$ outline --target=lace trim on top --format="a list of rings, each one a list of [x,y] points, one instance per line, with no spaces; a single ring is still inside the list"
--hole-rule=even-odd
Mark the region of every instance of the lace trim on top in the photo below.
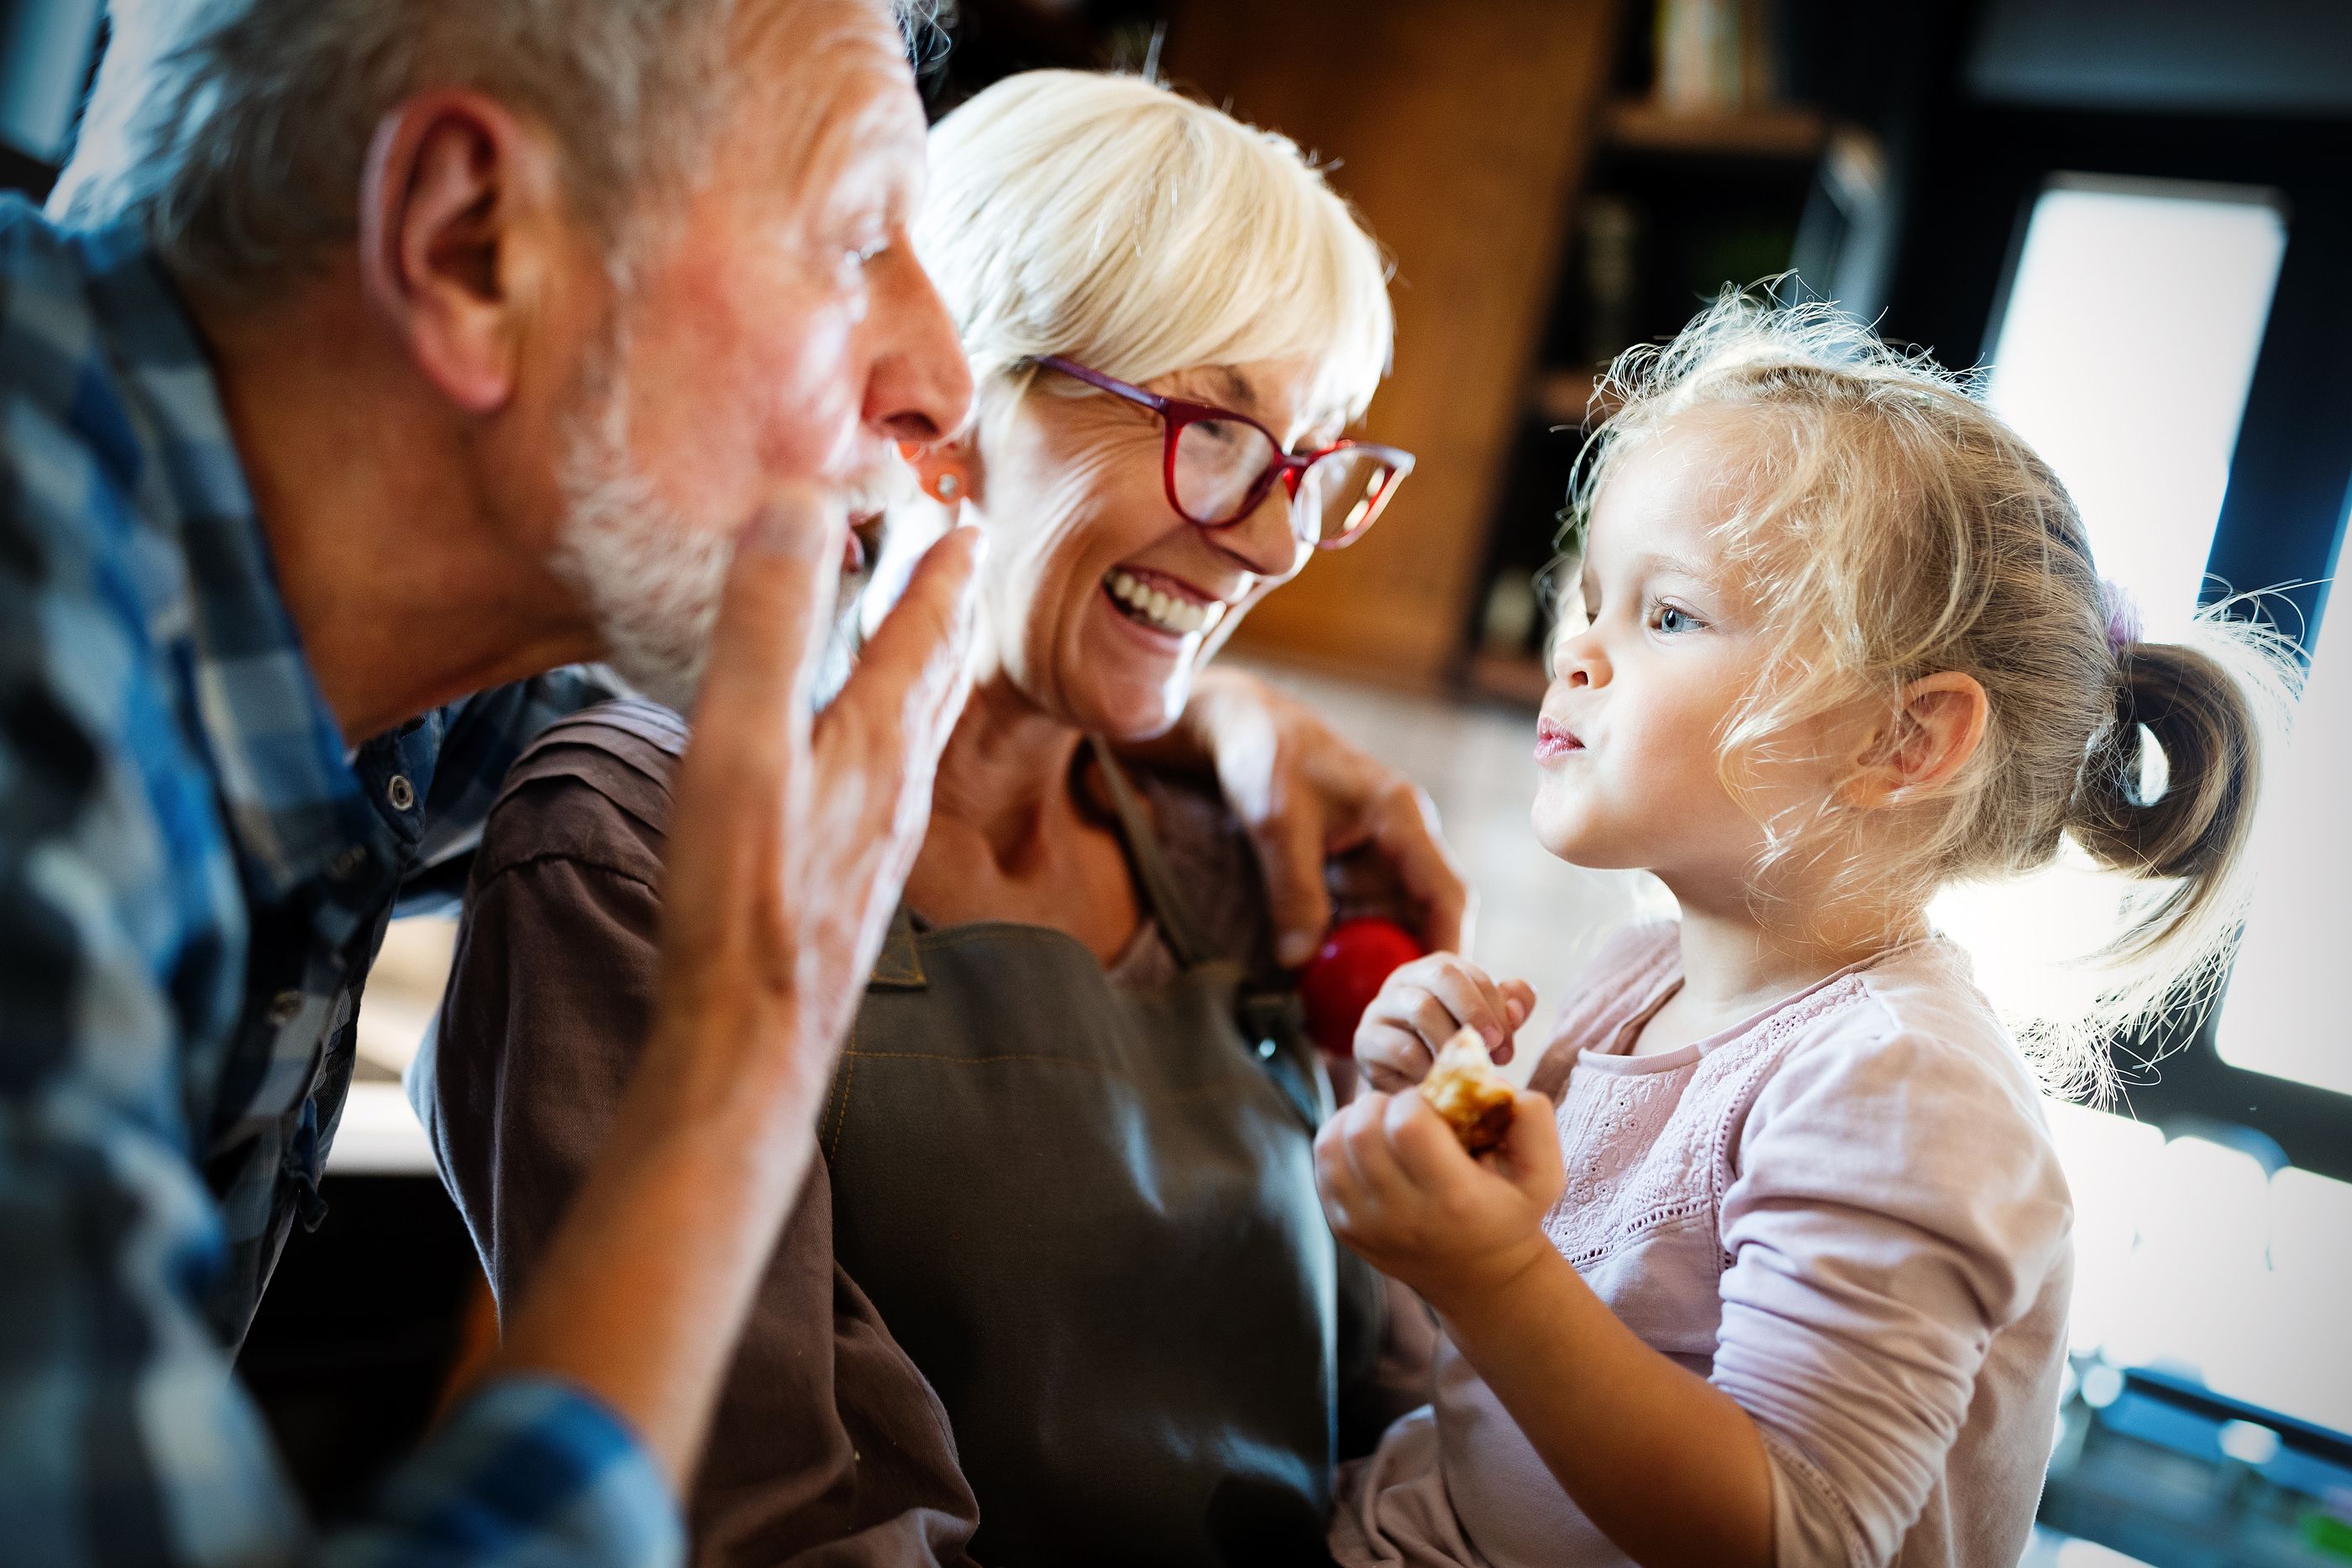
[[[1648,1072],[1615,1072],[1581,1064],[1571,1071],[1555,1114],[1568,1170],[1567,1188],[1544,1220],[1547,1236],[1580,1272],[1666,1226],[1718,1211],[1731,1180],[1734,1133],[1763,1082],[1806,1029],[1867,997],[1864,977],[1850,973],[1811,992],[1686,1064]],[[1717,1236],[1720,1268],[1733,1261]]]

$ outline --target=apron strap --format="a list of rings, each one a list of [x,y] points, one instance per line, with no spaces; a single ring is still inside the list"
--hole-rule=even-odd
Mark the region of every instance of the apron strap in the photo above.
[[[1302,1005],[1294,988],[1244,977],[1235,999],[1235,1020],[1263,1069],[1289,1103],[1311,1135],[1335,1112],[1331,1085],[1315,1048],[1306,1042]],[[1107,745],[1097,736],[1088,738],[1120,822],[1130,858],[1159,925],[1160,933],[1181,967],[1192,967],[1218,956],[1210,948],[1183,894],[1141,798]]]
[[[1087,738],[1118,819],[1127,850],[1161,936],[1181,967],[1194,967],[1215,957],[1181,888],[1142,800],[1107,744],[1097,736]]]

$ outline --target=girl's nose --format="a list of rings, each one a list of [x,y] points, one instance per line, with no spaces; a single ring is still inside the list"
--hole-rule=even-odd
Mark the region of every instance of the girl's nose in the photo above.
[[[1553,667],[1555,678],[1572,688],[1605,686],[1610,677],[1610,667],[1599,638],[1589,629],[1570,634],[1563,634],[1557,639],[1554,650]]]

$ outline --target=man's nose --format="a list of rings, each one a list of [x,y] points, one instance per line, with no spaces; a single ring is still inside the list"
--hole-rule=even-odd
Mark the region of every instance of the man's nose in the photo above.
[[[963,424],[972,401],[974,382],[952,318],[929,277],[910,254],[901,254],[900,286],[877,301],[874,319],[885,337],[873,363],[863,414],[867,424],[895,440],[929,444],[952,434]]]

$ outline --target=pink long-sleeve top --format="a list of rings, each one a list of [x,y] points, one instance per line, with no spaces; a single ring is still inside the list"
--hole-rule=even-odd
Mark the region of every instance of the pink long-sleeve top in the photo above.
[[[2016,1563],[2027,1541],[2055,1427],[2071,1281],[2071,1203],[2031,1078],[1954,946],[1928,938],[1832,977],[1732,1029],[1670,1053],[1627,1055],[1638,1029],[1681,984],[1677,932],[1672,924],[1633,928],[1613,940],[1568,1004],[1531,1083],[1555,1100],[1569,1184],[1546,1222],[1549,1237],[1604,1301],[1645,1341],[1730,1394],[1758,1424],[1772,1465],[1776,1563],[1987,1568]],[[1341,1564],[1461,1564],[1477,1568],[1580,1568],[1629,1562],[1584,1516],[1452,1345],[1440,1348],[1434,1403],[1393,1425],[1375,1454],[1344,1474],[1330,1544]]]

